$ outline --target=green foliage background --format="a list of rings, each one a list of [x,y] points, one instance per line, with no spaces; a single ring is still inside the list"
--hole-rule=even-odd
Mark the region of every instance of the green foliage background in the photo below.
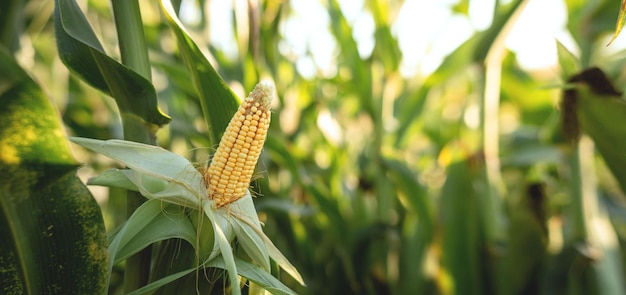
[[[300,294],[625,294],[624,245],[626,234],[626,201],[624,197],[626,157],[626,109],[621,97],[595,92],[592,80],[572,81],[568,79],[592,65],[599,67],[618,91],[623,91],[624,52],[607,55],[604,47],[613,32],[620,7],[617,1],[567,1],[568,29],[580,51],[575,57],[557,42],[560,69],[533,73],[520,68],[513,54],[503,46],[503,39],[527,1],[497,1],[492,26],[475,34],[446,58],[436,71],[427,76],[402,77],[399,62],[411,52],[401,52],[395,35],[390,29],[403,1],[365,0],[364,12],[371,14],[375,22],[374,49],[369,57],[360,58],[353,30],[336,0],[322,0],[332,24],[327,28],[336,40],[336,75],[304,78],[295,67],[296,57],[283,54],[278,45],[285,39],[280,28],[293,13],[289,1],[261,1],[240,11],[233,11],[234,23],[215,23],[206,15],[208,1],[195,1],[202,10],[200,22],[186,26],[221,76],[242,97],[261,79],[274,80],[279,95],[273,110],[273,122],[252,188],[259,196],[254,200],[269,237],[301,272],[308,286],[302,287],[285,275],[279,277]],[[6,9],[0,11],[3,31],[18,30],[20,39],[2,38],[3,45],[13,50],[23,66],[54,100],[70,135],[102,139],[121,138],[120,114],[114,101],[68,72],[57,54],[52,18],[54,1],[5,1]],[[139,1],[159,107],[173,119],[156,134],[160,145],[204,165],[217,144],[204,123],[203,110],[192,81],[172,33],[156,1]],[[118,60],[117,39],[108,1],[80,1],[82,10],[108,54]],[[97,196],[109,231],[124,221],[125,194],[115,191]],[[236,57],[213,46],[207,32],[209,26],[232,26],[238,50]],[[79,160],[96,164],[89,169],[103,170],[111,164],[82,151]],[[463,117],[479,108],[480,127],[470,129]],[[565,88],[577,92],[577,104],[559,104]],[[568,129],[576,127],[583,133],[581,140],[564,137],[562,120]],[[455,14],[466,15],[469,0],[461,0],[449,7]],[[119,288],[121,265],[112,276],[111,289]],[[319,121],[329,116],[337,129],[333,131]],[[2,11],[14,12],[15,20],[2,17]],[[569,114],[578,125],[559,119]]]

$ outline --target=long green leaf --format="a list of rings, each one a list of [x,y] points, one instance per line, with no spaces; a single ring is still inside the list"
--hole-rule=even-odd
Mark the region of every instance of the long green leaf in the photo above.
[[[402,53],[399,47],[398,41],[393,36],[391,28],[391,10],[389,1],[373,0],[368,0],[367,2],[370,7],[374,20],[376,26],[375,35],[376,44],[375,45],[373,54],[377,55],[384,65],[386,72],[393,72],[398,70],[399,68],[402,57]]]
[[[372,73],[368,62],[360,58],[357,43],[353,36],[353,31],[349,23],[339,5],[339,1],[333,0],[329,2],[328,12],[330,16],[331,26],[331,30],[339,46],[337,47],[341,50],[340,55],[339,63],[351,69],[352,76],[351,83],[345,84],[350,87],[349,91],[359,93],[359,99],[363,107],[370,115],[374,116],[375,112],[375,108],[373,103],[371,90],[372,80]]]
[[[422,288],[421,271],[414,267],[415,263],[422,264],[426,261],[427,257],[426,253],[428,248],[432,243],[435,229],[433,211],[434,205],[428,197],[424,188],[418,181],[418,175],[408,167],[405,163],[395,159],[384,157],[382,161],[383,166],[398,188],[400,195],[400,203],[407,207],[407,211],[416,214],[417,225],[415,231],[403,231],[406,235],[404,239],[406,243],[412,243],[410,248],[401,252],[401,269],[400,276],[406,281],[400,284],[405,288],[404,292],[410,291],[413,293]],[[411,224],[410,218],[405,223]],[[417,281],[415,278],[421,278]]]
[[[201,103],[206,122],[208,127],[211,146],[217,145],[232,116],[236,112],[239,102],[236,96],[210,63],[199,48],[191,38],[178,18],[170,0],[161,0],[160,3],[167,20],[177,39],[180,52],[191,75],[193,83],[195,87]]]
[[[169,117],[160,111],[157,105],[156,92],[151,82],[129,68],[106,55],[94,32],[80,9],[74,0],[56,0],[54,20],[57,45],[60,57],[67,67],[87,83],[114,98],[123,116],[130,115],[138,117],[149,123],[159,126],[166,124],[170,121]]]
[[[441,193],[440,214],[442,237],[442,265],[451,275],[453,282],[453,294],[485,294],[487,289],[482,277],[483,270],[480,258],[480,202],[473,186],[473,182],[478,173],[470,164],[471,159],[462,159],[449,165],[447,178]]]
[[[545,202],[547,197],[543,191],[543,187],[539,184],[531,184],[527,186],[527,193],[518,201],[513,201],[511,207],[511,212],[509,216],[509,234],[507,247],[507,251],[503,259],[504,269],[507,275],[503,277],[504,282],[500,286],[506,286],[506,290],[510,292],[509,294],[522,294],[530,290],[537,289],[540,284],[540,277],[536,274],[541,272],[542,267],[545,263],[546,255],[546,237]]]
[[[234,259],[234,255],[233,250],[229,242],[229,238],[222,228],[222,227],[216,216],[217,215],[206,202],[204,205],[204,210],[207,215],[212,222],[213,229],[215,233],[216,240],[221,254],[225,262],[225,268],[229,274],[229,280],[231,285],[232,291],[231,289],[232,294],[239,295],[241,294],[241,290],[238,278],[235,274],[237,274],[237,268]]]
[[[188,160],[181,156],[159,147],[133,142],[121,140],[111,140],[105,141],[83,138],[71,138],[72,141],[92,150],[119,161],[133,170],[117,171],[127,176],[134,184],[133,191],[136,187],[144,196],[153,198],[170,197],[172,202],[183,205],[190,205],[199,203],[199,196],[207,196],[204,180],[201,174]],[[103,179],[95,178],[93,184],[106,184]],[[115,186],[120,187],[127,187],[129,182],[125,181]],[[107,179],[116,171],[106,173]],[[121,178],[117,174],[114,179]]]
[[[128,295],[151,294],[155,291],[162,287],[179,279],[191,273],[198,269],[194,267],[189,269],[172,274],[151,283],[147,285],[132,292],[128,293]]]
[[[106,286],[107,263],[106,238],[103,221],[99,207],[87,189],[75,175],[77,165],[70,152],[56,110],[37,84],[24,72],[4,49],[0,49],[0,125],[0,203],[0,294],[101,294]]]

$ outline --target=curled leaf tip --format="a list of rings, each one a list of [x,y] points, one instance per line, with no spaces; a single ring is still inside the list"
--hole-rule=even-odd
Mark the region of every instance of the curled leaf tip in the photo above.
[[[609,41],[606,45],[607,47],[613,43],[613,42],[617,37],[620,33],[623,27],[624,23],[626,19],[626,0],[622,0],[620,10],[616,24],[616,29],[613,35]]]

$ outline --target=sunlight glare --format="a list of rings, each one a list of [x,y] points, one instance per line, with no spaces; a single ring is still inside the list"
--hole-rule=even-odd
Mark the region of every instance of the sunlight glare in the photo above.
[[[402,52],[401,72],[404,77],[423,76],[430,74],[439,66],[445,57],[478,31],[484,30],[491,25],[495,0],[470,0],[468,16],[452,12],[451,7],[457,3],[452,0],[444,1],[405,1],[391,27]],[[336,64],[338,56],[337,43],[331,32],[330,17],[325,6],[320,1],[290,0],[292,12],[281,24],[280,33],[284,35],[284,43],[279,44],[280,52],[294,61],[299,72],[306,78],[311,78],[316,75],[331,77],[337,74]],[[516,54],[519,64],[527,70],[553,67],[557,62],[556,58],[555,41],[560,40],[570,51],[577,52],[574,42],[565,29],[567,18],[564,0],[544,0],[542,1],[530,1],[515,25],[506,41],[507,47]],[[364,7],[364,1],[339,0],[340,7],[348,23],[353,29],[353,36],[357,44],[360,58],[369,58],[374,47],[375,24],[371,14]],[[232,25],[211,25],[210,30],[212,45],[236,58],[237,46],[235,40],[232,40],[233,32]],[[232,24],[232,1],[211,1],[209,11],[212,24]],[[192,2],[187,0],[182,3]]]

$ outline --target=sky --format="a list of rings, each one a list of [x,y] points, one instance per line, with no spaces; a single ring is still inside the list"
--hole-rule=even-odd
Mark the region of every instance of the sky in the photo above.
[[[469,17],[453,14],[450,8],[459,0],[444,0],[432,1],[406,0],[400,9],[392,26],[392,32],[397,38],[403,54],[401,72],[404,76],[427,75],[436,69],[446,55],[450,53],[477,31],[485,30],[490,24],[495,0],[470,0]],[[566,8],[563,0],[530,0],[506,41],[507,47],[515,53],[521,66],[529,70],[553,67],[556,63],[556,40],[560,41],[570,50],[576,54],[577,50],[571,37],[566,30]],[[298,71],[305,77],[312,78],[318,73],[329,76],[334,76],[335,40],[329,31],[330,21],[324,6],[325,1],[305,0],[290,0],[294,12],[283,24],[280,30],[286,39],[279,46],[279,50],[285,55],[294,57]],[[372,52],[374,41],[373,35],[375,27],[373,19],[364,7],[364,0],[339,0],[342,10],[353,29],[353,36],[357,41],[360,55],[365,58]],[[210,1],[209,13],[211,21],[218,24],[232,24],[232,5],[245,5],[247,0],[234,0],[232,1]],[[233,38],[232,26],[214,26],[210,30],[213,45],[236,56],[237,48]],[[193,0],[184,0],[181,15],[193,21]]]

